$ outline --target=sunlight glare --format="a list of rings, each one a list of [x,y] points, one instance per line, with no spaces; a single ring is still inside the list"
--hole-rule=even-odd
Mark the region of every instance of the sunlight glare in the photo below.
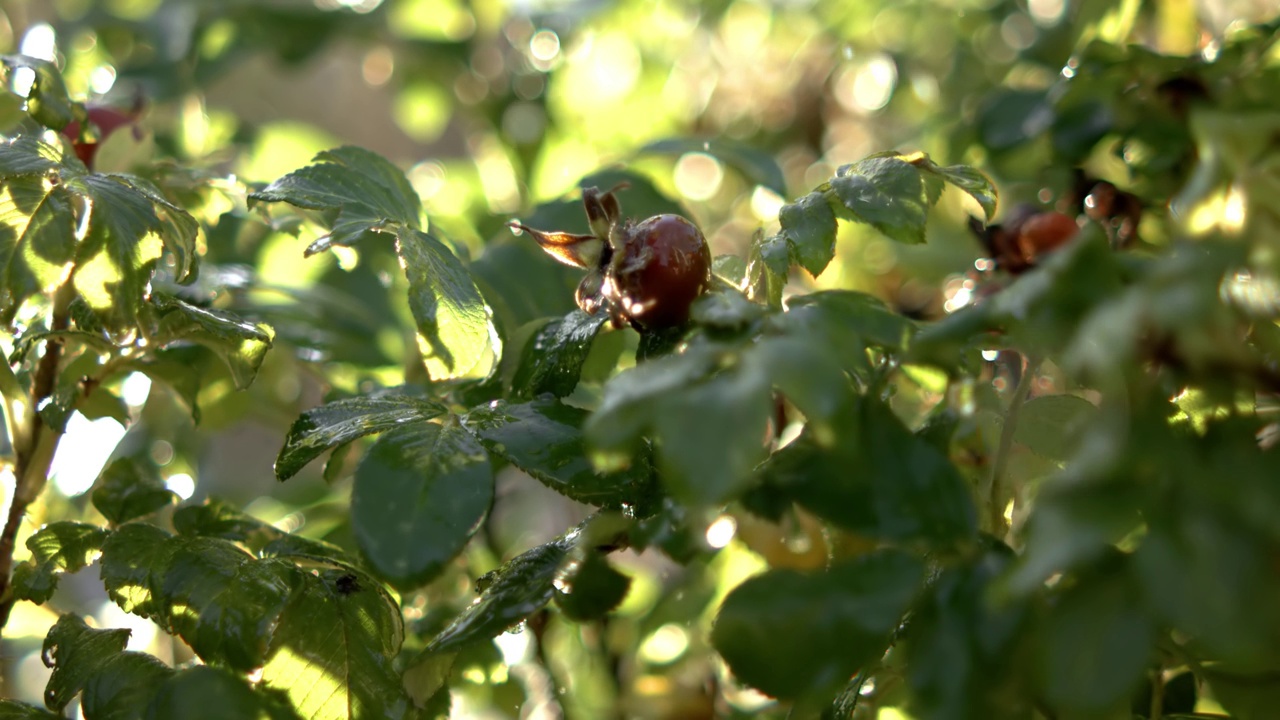
[[[78,495],[90,489],[127,430],[115,420],[108,417],[90,421],[77,411],[71,417],[67,424],[65,433],[59,444],[50,468],[50,476],[60,493],[68,497]]]

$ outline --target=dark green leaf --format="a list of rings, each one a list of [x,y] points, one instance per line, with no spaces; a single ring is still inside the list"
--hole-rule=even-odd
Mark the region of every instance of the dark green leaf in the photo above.
[[[526,346],[512,382],[512,395],[517,398],[531,398],[544,393],[550,393],[558,397],[569,395],[577,386],[581,372],[594,340],[606,321],[604,313],[593,317],[576,308],[564,317],[550,321],[532,337]]]
[[[921,539],[944,545],[973,535],[976,530],[976,514],[968,486],[948,458],[933,446],[911,433],[884,403],[868,398],[850,398],[834,423],[834,436],[825,440],[806,430],[801,437],[773,455],[763,469],[766,479],[783,489],[810,511],[845,528],[868,535],[900,540]]]
[[[434,237],[417,230],[403,230],[397,234],[397,249],[409,283],[409,304],[417,325],[419,348],[431,378],[435,381],[462,378],[486,379],[496,368],[503,347],[493,320],[493,311],[484,300],[472,277],[456,256]]]
[[[175,529],[182,535],[213,537],[240,543],[261,556],[301,555],[324,559],[337,564],[349,565],[354,561],[341,549],[329,543],[287,533],[272,525],[251,516],[226,503],[215,500],[207,500],[202,504],[185,506],[175,511],[172,520]]]
[[[527,403],[514,404],[498,401],[473,409],[464,419],[464,424],[489,451],[503,458],[552,489],[574,500],[603,507],[616,508],[645,503],[653,493],[650,471],[644,462],[620,472],[597,473],[586,456],[584,440],[580,428],[589,415],[586,411],[562,404],[553,398],[544,397]]]
[[[738,170],[752,183],[766,187],[781,195],[786,193],[785,177],[781,168],[773,157],[742,143],[723,138],[674,138],[650,142],[637,152],[673,155],[691,153],[701,153],[712,156]]]
[[[836,691],[859,667],[880,657],[921,584],[924,569],[917,559],[897,551],[883,551],[836,564],[824,571],[804,573],[790,570],[773,570],[747,580],[731,592],[720,609],[711,634],[712,643],[738,679],[770,695],[787,699]]]
[[[488,456],[475,439],[452,420],[445,425],[423,423],[391,431],[378,439],[355,470],[351,504],[352,528],[361,549],[378,575],[398,587],[413,588],[431,579],[461,551],[483,522],[493,501],[494,479]]]
[[[137,459],[121,458],[111,463],[103,472],[95,484],[91,497],[95,508],[111,523],[118,525],[152,513],[174,502],[176,496],[166,488],[154,464]]]
[[[0,321],[7,325],[24,301],[32,295],[48,291],[60,281],[75,252],[76,239],[75,235],[76,221],[70,196],[64,187],[50,183],[40,177],[14,177],[6,179],[0,197],[0,295]],[[12,147],[0,143],[0,148]]]
[[[208,356],[212,351],[200,346],[180,346],[156,350],[145,357],[131,362],[125,367],[141,372],[149,378],[166,386],[189,408],[194,422],[199,423],[201,415],[198,400],[203,374],[201,359]]]
[[[841,168],[836,177],[830,181],[831,191],[846,213],[840,213],[852,220],[868,223],[893,240],[909,244],[916,244],[925,242],[925,228],[928,212],[936,200],[942,182],[932,174],[925,175],[913,164],[895,156],[869,158],[852,165]]]
[[[306,718],[369,718],[404,720],[419,717],[392,662],[404,639],[399,608],[381,586],[344,568],[302,574],[303,582],[281,614],[271,641],[270,653],[262,673],[262,686],[284,693],[299,716]]]
[[[996,545],[970,562],[944,569],[929,581],[926,597],[915,607],[906,628],[907,678],[912,690],[912,708],[914,716],[945,720],[996,717],[1026,717],[1030,710],[1028,701],[1019,697],[1020,684],[1026,682],[1027,671],[1022,665],[1022,645],[1026,645],[1029,608],[1027,602],[992,602],[991,582],[1005,571],[1014,554],[1004,545]]]
[[[27,539],[26,544],[33,557],[16,568],[13,583],[13,591],[16,598],[43,604],[49,600],[57,586],[59,576],[65,572],[75,572],[85,567],[93,561],[109,534],[107,530],[94,525],[65,521],[45,525]]]
[[[1097,407],[1082,398],[1070,395],[1050,395],[1031,398],[1022,406],[1013,438],[1038,454],[1049,459],[1064,461],[1068,459],[1081,431],[1097,413]]]
[[[994,95],[979,112],[977,123],[983,144],[996,152],[1010,149],[1027,141],[1049,127],[1053,119],[1053,113],[1046,101],[1046,93],[1042,90],[1005,90]]]
[[[746,330],[766,313],[765,308],[761,305],[750,301],[741,293],[736,290],[720,290],[705,293],[695,301],[691,308],[691,317],[697,325],[717,331],[728,333]]]
[[[1139,594],[1123,573],[1124,568],[1117,568],[1105,576],[1084,578],[1063,594],[1049,611],[1040,633],[1038,665],[1045,696],[1052,707],[1073,710],[1084,716],[1100,717],[1128,709],[1130,696],[1139,689],[1145,671],[1152,661],[1156,628],[1151,617],[1139,601]]]
[[[817,278],[834,257],[837,225],[835,215],[825,195],[820,192],[813,192],[781,208],[779,215],[782,233],[800,265]]]
[[[459,649],[473,642],[486,641],[522,622],[545,606],[554,596],[554,580],[573,546],[579,531],[575,530],[554,541],[534,548],[514,558],[493,572],[481,578],[477,585],[482,594],[427,644],[426,652],[441,653]]]
[[[54,668],[45,690],[45,703],[52,711],[62,712],[73,699],[107,663],[124,652],[130,633],[127,629],[98,630],[89,628],[81,618],[72,614],[63,614],[49,631],[43,645],[43,655],[47,664]]]
[[[293,424],[275,463],[275,472],[278,479],[283,481],[293,476],[307,464],[328,450],[363,436],[406,425],[423,423],[445,412],[445,407],[437,401],[406,395],[381,394],[373,396],[344,399],[329,403],[304,412]]]
[[[246,720],[295,720],[300,717],[289,705],[268,693],[253,689],[243,677],[219,668],[198,665],[184,669],[167,678],[159,685],[143,716],[144,720],[220,720],[224,718],[242,718]]]
[[[194,306],[176,298],[156,293],[151,297],[161,317],[156,340],[161,345],[182,341],[195,342],[210,348],[226,363],[237,389],[244,389],[252,383],[273,341],[274,331],[264,324],[251,322],[226,311]]]
[[[631,578],[617,571],[600,552],[588,551],[580,561],[569,565],[556,587],[555,596],[556,604],[568,618],[579,622],[600,619],[624,600],[631,585]]]
[[[181,637],[207,662],[218,662],[246,672],[262,665],[276,624],[287,602],[296,594],[304,576],[291,562],[269,558],[258,561],[228,541],[204,537],[170,536],[157,528],[129,523],[115,532],[102,548],[102,577],[110,597],[125,610],[152,619]]]
[[[29,92],[27,102],[27,110],[31,117],[44,126],[56,130],[62,129],[83,114],[83,110],[71,100],[61,74],[53,62],[25,55],[9,54],[0,57],[10,75],[19,68],[29,69],[34,75],[34,80]]]
[[[605,387],[604,397],[599,407],[589,420],[585,428],[589,442],[597,448],[628,457],[642,446],[641,436],[655,421],[658,401],[666,395],[677,393],[709,374],[717,364],[715,355],[700,344],[683,353],[667,355],[647,361],[625,371],[611,379]]]
[[[113,720],[139,717],[155,695],[161,684],[174,673],[172,669],[151,655],[135,652],[123,652],[107,660],[85,683],[81,703],[82,712],[86,718]]]

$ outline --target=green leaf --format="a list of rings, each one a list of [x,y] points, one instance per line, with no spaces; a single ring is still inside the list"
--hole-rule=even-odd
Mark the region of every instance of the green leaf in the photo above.
[[[555,601],[566,617],[579,622],[599,619],[615,608],[625,599],[631,584],[631,578],[614,569],[601,552],[588,551],[580,561],[569,566],[555,588]]]
[[[220,720],[224,718],[242,718],[248,720],[296,720],[301,717],[286,703],[266,692],[255,690],[243,677],[220,668],[198,665],[174,673],[160,684],[146,709],[145,720]]]
[[[888,550],[837,563],[827,570],[815,572],[773,570],[747,580],[729,594],[719,611],[711,635],[712,643],[738,679],[771,696],[787,699],[836,692],[859,668],[881,656],[923,580],[923,565],[903,552]]]
[[[856,221],[868,223],[893,240],[909,244],[919,244],[925,242],[925,228],[928,212],[940,194],[941,180],[932,174],[924,175],[914,164],[897,156],[870,157],[852,165],[842,167],[830,182],[831,191],[840,205],[841,215]]]
[[[202,359],[212,352],[206,348],[198,346],[179,346],[168,348],[158,349],[152,352],[148,356],[130,361],[125,368],[143,373],[147,377],[168,387],[190,410],[193,422],[199,423],[201,415],[198,400],[203,378]]]
[[[766,187],[781,195],[787,193],[784,173],[775,159],[769,155],[743,143],[723,138],[671,138],[648,143],[639,150],[639,154],[650,153],[672,155],[682,155],[688,153],[700,153],[712,156],[739,171],[748,180],[754,184]]]
[[[691,308],[691,317],[698,326],[717,332],[729,334],[741,332],[749,329],[767,313],[764,306],[750,301],[738,290],[714,290],[706,293],[695,300]]]
[[[825,195],[820,192],[812,192],[781,208],[779,214],[782,233],[800,265],[816,278],[834,258],[837,224],[835,215]]]
[[[597,459],[610,468],[621,466],[644,448],[643,437],[648,432],[656,442],[662,481],[679,500],[695,506],[715,505],[736,495],[749,484],[753,468],[764,456],[763,439],[773,402],[768,381],[758,364],[744,362],[713,375],[714,368],[721,360],[718,351],[700,343],[681,354],[663,356],[643,363],[614,377],[606,386],[603,401],[584,427],[589,442],[600,454]]]
[[[150,200],[125,182],[112,176],[89,174],[64,179],[68,188],[87,197],[91,204],[88,233],[77,248],[73,278],[77,290],[110,330],[123,331],[133,326],[149,285],[154,268],[163,251],[162,225]]]
[[[183,341],[195,342],[209,348],[226,363],[237,389],[244,389],[252,383],[274,339],[274,331],[266,325],[249,321],[222,310],[194,306],[174,297],[156,293],[151,298],[161,316],[155,342],[162,345]]]
[[[295,171],[275,181],[263,190],[249,194],[249,202],[285,202],[305,209],[338,211],[331,224],[331,234],[308,248],[307,255],[322,251],[332,245],[349,246],[391,225],[396,225],[415,230],[420,227],[421,203],[401,171],[379,155],[357,147],[347,146],[319,153],[315,164]]]
[[[172,522],[179,534],[186,535],[220,538],[242,544],[261,556],[300,555],[323,559],[336,564],[350,565],[354,561],[342,549],[327,542],[293,535],[255,518],[226,503],[215,500],[206,500],[203,504],[183,506],[174,512]]]
[[[72,700],[107,663],[124,652],[130,633],[127,629],[98,630],[89,628],[81,618],[72,614],[63,614],[50,629],[43,644],[43,656],[53,669],[45,691],[45,705],[55,712],[63,712]]]
[[[942,546],[975,535],[976,513],[967,484],[945,455],[928,442],[912,434],[882,401],[855,396],[843,407],[834,424],[834,437],[824,439],[807,429],[798,439],[774,454],[762,469],[765,479],[783,489],[808,510],[840,526],[870,536],[898,540],[925,540]]]
[[[112,177],[148,199],[152,204],[160,223],[159,236],[174,258],[173,280],[181,284],[189,284],[195,281],[199,258],[196,245],[200,225],[191,214],[172,202],[151,182],[143,178],[126,174],[113,174]]]
[[[942,177],[945,181],[970,195],[983,209],[985,221],[989,222],[994,219],[998,205],[998,190],[989,178],[974,168],[964,165],[956,165],[941,167],[929,162],[928,169]]]
[[[1032,398],[1022,406],[1013,438],[1038,454],[1049,459],[1064,461],[1069,458],[1081,431],[1099,411],[1093,404],[1082,398],[1070,395],[1049,395]]]
[[[175,672],[170,667],[151,655],[135,652],[123,652],[107,660],[86,682],[81,701],[81,707],[85,718],[128,718],[139,717],[155,695],[160,685]]]
[[[17,566],[13,582],[13,591],[16,598],[43,604],[49,600],[57,586],[59,576],[65,572],[75,572],[89,565],[96,557],[110,532],[98,526],[68,521],[61,521],[45,525],[27,539],[26,545],[32,554],[31,559]]]
[[[70,196],[66,189],[41,177],[8,177],[0,191],[0,307],[0,323],[9,324],[24,301],[33,295],[49,291],[59,283],[75,253],[76,239],[75,234],[76,220]],[[11,147],[0,143],[0,148]]]
[[[104,545],[102,553],[102,577],[110,598],[127,611],[152,619],[184,639],[202,659],[247,672],[263,665],[268,645],[284,607],[298,591],[305,575],[293,563],[273,558],[257,560],[228,541],[205,537],[171,536],[152,526],[129,524],[118,529]]]
[[[262,686],[283,692],[301,718],[373,718],[399,720],[419,717],[392,662],[404,640],[399,607],[377,583],[361,579],[347,569],[321,569],[316,574],[302,573],[303,582],[281,614],[272,639],[270,653],[262,673]]]
[[[790,246],[785,237],[781,235],[776,235],[765,238],[759,234],[752,244],[749,253],[747,268],[747,280],[750,300],[764,302],[773,309],[781,306],[783,289],[787,281],[790,267]]]
[[[991,548],[966,563],[942,569],[929,583],[926,596],[914,607],[905,635],[907,679],[911,687],[911,708],[913,716],[945,720],[994,717],[1024,717],[1029,711],[1026,701],[1019,697],[1027,680],[1022,648],[1031,636],[1026,633],[1031,606],[1024,601],[996,603],[991,600],[992,582],[1007,568],[1014,555],[1004,544],[993,543]]]
[[[136,459],[121,458],[112,462],[103,472],[96,483],[91,496],[95,508],[111,523],[117,525],[148,515],[174,502],[176,498],[173,492],[167,489],[154,464]]]
[[[35,76],[27,98],[27,111],[33,119],[46,127],[56,130],[61,130],[79,117],[83,116],[83,109],[71,100],[61,74],[54,64],[46,60],[25,55],[7,54],[0,57],[10,76],[19,68],[30,70]]]
[[[476,582],[482,594],[426,645],[426,653],[442,653],[456,650],[474,642],[487,641],[522,622],[545,606],[554,596],[554,581],[574,544],[579,531],[574,530],[564,536],[519,555]]]
[[[590,316],[578,308],[561,318],[552,320],[536,332],[525,347],[512,382],[512,396],[518,398],[532,398],[545,392],[561,398],[572,393],[577,385],[594,340],[607,319],[604,314]]]
[[[588,458],[581,428],[589,415],[586,411],[562,404],[556,399],[545,396],[527,403],[515,404],[499,400],[473,409],[463,419],[464,426],[475,435],[486,449],[511,463],[552,489],[576,501],[614,509],[646,503],[654,492],[651,473],[646,463],[639,463],[621,472],[597,473]]]
[[[63,155],[61,147],[47,143],[34,135],[20,135],[0,143],[0,176],[9,179],[20,176],[45,176],[60,168]]]
[[[1271,600],[1280,589],[1273,567],[1275,547],[1241,525],[1238,519],[1210,508],[1186,509],[1178,517],[1153,524],[1134,556],[1134,565],[1148,604],[1156,617],[1222,660],[1249,666],[1277,666],[1280,656],[1272,640],[1280,633],[1280,614]]]
[[[409,302],[417,327],[419,348],[430,376],[435,381],[466,378],[481,379],[489,377],[496,368],[502,351],[502,343],[494,323],[493,312],[482,296],[472,277],[456,256],[434,237],[417,230],[405,230],[398,233],[397,249],[409,283]]]
[[[275,463],[276,478],[282,481],[292,477],[307,464],[328,450],[363,436],[406,425],[422,423],[444,413],[447,409],[440,403],[426,398],[386,393],[377,395],[339,400],[306,411],[293,423]]]
[[[1087,576],[1063,594],[1049,610],[1039,634],[1038,667],[1045,696],[1051,707],[1074,711],[1081,716],[1099,717],[1127,710],[1130,698],[1139,688],[1153,657],[1156,628],[1137,591],[1120,568],[1110,570],[1105,576]]]
[[[488,456],[476,440],[453,420],[445,424],[423,423],[391,431],[378,439],[355,470],[351,504],[352,528],[360,548],[377,574],[399,588],[414,588],[433,578],[459,553],[483,523],[493,500],[494,480]]]

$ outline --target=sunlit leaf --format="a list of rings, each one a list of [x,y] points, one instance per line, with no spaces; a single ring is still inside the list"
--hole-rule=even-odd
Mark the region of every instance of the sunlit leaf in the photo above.
[[[430,377],[436,381],[465,378],[486,378],[495,370],[502,351],[502,343],[497,333],[492,310],[485,301],[470,274],[457,258],[437,239],[421,231],[405,230],[398,234],[397,249],[409,283],[409,303],[418,329],[418,343]]]
[[[419,717],[392,662],[404,638],[399,608],[380,586],[345,569],[322,569],[316,574],[302,573],[303,583],[283,610],[273,634],[270,653],[262,671],[262,686],[284,693],[299,715],[306,718],[356,720],[363,717],[396,720]]]
[[[463,549],[487,516],[494,494],[493,475],[488,456],[476,440],[453,420],[444,425],[425,422],[396,429],[379,438],[356,468],[351,503],[351,526],[361,550],[376,573],[398,587],[412,588],[432,578]]]
[[[798,263],[817,278],[834,257],[837,225],[835,215],[825,195],[820,192],[814,192],[780,208],[779,217],[783,235],[790,246]]]
[[[27,539],[26,544],[32,555],[31,559],[16,567],[13,582],[13,591],[16,598],[43,604],[49,600],[57,586],[59,576],[65,572],[75,572],[85,567],[94,560],[109,534],[107,530],[93,525],[67,521],[61,521],[45,525]]]
[[[27,69],[35,75],[27,100],[27,110],[31,117],[41,124],[54,130],[60,130],[83,114],[83,110],[71,100],[61,74],[54,63],[44,59],[18,54],[0,55],[0,60],[11,75],[19,68]]]
[[[567,617],[578,622],[599,619],[619,605],[626,597],[631,585],[631,578],[615,569],[607,560],[603,554],[598,552],[587,552],[582,560],[570,566],[556,587],[555,598],[556,604]]]
[[[174,257],[173,279],[182,285],[194,282],[198,259],[196,244],[199,226],[195,218],[185,210],[172,202],[151,182],[137,176],[120,174],[111,176],[122,182],[151,201],[160,221],[159,234],[166,248]]]
[[[421,397],[385,393],[373,396],[350,398],[331,402],[304,412],[293,424],[275,463],[275,471],[277,479],[285,480],[293,476],[307,464],[328,450],[363,436],[411,424],[422,423],[444,413],[446,409],[441,403]]]
[[[76,220],[72,207],[72,199],[66,189],[41,177],[8,177],[0,190],[0,266],[3,272],[0,281],[0,321],[9,323],[23,302],[30,296],[47,291],[58,284],[65,277],[66,266],[74,256],[76,243],[75,232]]]

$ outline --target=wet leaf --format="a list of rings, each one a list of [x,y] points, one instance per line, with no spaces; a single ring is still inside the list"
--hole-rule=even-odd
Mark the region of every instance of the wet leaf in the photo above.
[[[63,614],[49,631],[43,644],[43,657],[54,668],[45,690],[45,705],[56,712],[63,712],[76,695],[82,691],[91,678],[112,660],[124,652],[130,633],[127,629],[98,630],[89,628],[81,618],[72,614]]]
[[[589,461],[581,428],[590,413],[545,396],[527,403],[510,403],[498,401],[471,410],[462,420],[466,428],[477,436],[486,449],[511,463],[552,489],[576,501],[603,507],[616,508],[645,502],[654,491],[650,471],[646,463],[640,463],[620,472],[599,474]]]
[[[384,393],[376,395],[339,400],[305,411],[293,424],[275,463],[276,478],[282,481],[292,477],[307,464],[328,450],[363,436],[411,424],[422,423],[444,413],[446,408],[437,401],[415,396]]]
[[[552,599],[555,590],[553,582],[574,544],[578,531],[574,530],[558,539],[523,553],[481,579],[477,584],[482,593],[477,601],[471,604],[427,644],[426,651],[430,653],[442,653],[456,650],[474,642],[486,641],[516,626],[541,609]]]
[[[220,668],[198,665],[181,670],[166,678],[155,690],[155,694],[146,709],[146,720],[220,720],[224,718],[242,718],[256,720],[296,720],[300,717],[290,706],[274,695],[255,689],[241,676]]]
[[[244,389],[252,383],[274,339],[274,331],[264,324],[251,322],[226,311],[195,306],[173,297],[156,293],[151,298],[161,316],[156,341],[160,346],[185,340],[207,346],[226,363],[237,389]]]
[[[816,278],[834,258],[837,226],[835,215],[825,195],[820,192],[813,192],[781,208],[779,215],[782,232],[794,255],[797,262]]]
[[[870,157],[852,165],[842,167],[830,184],[834,199],[840,203],[841,216],[856,221],[868,223],[893,240],[909,244],[916,244],[925,242],[925,228],[928,212],[936,201],[941,189],[941,180],[932,174],[925,175],[911,163],[898,156]]]
[[[73,211],[71,194],[62,186],[49,183],[41,177],[7,177],[0,192],[0,302],[0,321],[9,324],[19,308],[29,297],[52,289],[59,282],[75,252],[75,235],[76,219]]]
[[[552,320],[535,333],[526,346],[512,382],[512,395],[517,398],[531,398],[546,392],[561,397],[571,394],[577,385],[585,362],[595,339],[607,319],[604,313],[593,317],[576,308],[562,318]]]
[[[356,469],[351,502],[351,521],[356,540],[376,573],[399,588],[413,588],[431,579],[464,548],[488,514],[494,491],[493,473],[487,454],[474,438],[453,420],[446,424],[424,423],[397,429],[379,437]]]

